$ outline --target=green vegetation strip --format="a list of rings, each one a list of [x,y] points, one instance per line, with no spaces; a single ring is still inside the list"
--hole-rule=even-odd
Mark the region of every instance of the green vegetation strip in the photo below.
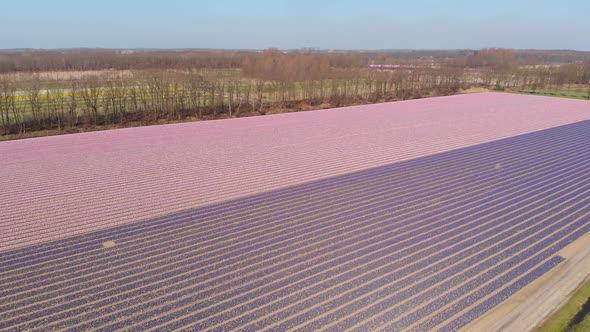
[[[557,90],[520,90],[519,93],[532,94],[549,96],[560,97],[572,98],[579,99],[590,99],[590,93],[579,91]]]
[[[590,280],[587,280],[586,283],[579,287],[575,292],[573,296],[568,303],[551,316],[538,328],[534,331],[560,332],[565,331],[574,331],[578,332],[585,331],[590,331],[590,313],[586,313],[586,315],[580,323],[570,326],[570,325],[574,319],[583,309],[584,304],[590,299]]]

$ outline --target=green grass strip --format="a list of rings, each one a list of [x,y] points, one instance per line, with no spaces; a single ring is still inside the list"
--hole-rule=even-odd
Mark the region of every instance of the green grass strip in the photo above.
[[[590,95],[588,93],[579,91],[557,90],[520,90],[517,92],[525,94],[530,94],[546,96],[561,97],[579,99],[586,99],[586,100],[590,99]]]
[[[552,315],[539,327],[534,331],[543,332],[559,332],[568,331],[568,326],[575,316],[581,311],[582,307],[590,297],[590,280],[588,280],[575,291],[573,296],[565,305]],[[574,331],[578,332],[585,331],[590,331],[590,314],[588,314],[582,322],[573,327],[570,331]]]

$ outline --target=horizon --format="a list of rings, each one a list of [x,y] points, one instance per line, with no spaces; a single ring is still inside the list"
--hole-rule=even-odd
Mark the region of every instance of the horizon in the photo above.
[[[541,48],[517,48],[495,47],[494,46],[478,48],[415,48],[411,49],[407,48],[393,49],[348,49],[314,48],[305,47],[295,48],[277,48],[273,47],[263,48],[209,48],[187,47],[92,47],[69,47],[47,48],[20,47],[18,48],[0,48],[0,52],[5,51],[49,51],[72,50],[108,50],[119,51],[130,50],[153,51],[216,51],[239,52],[260,52],[271,49],[275,49],[279,51],[286,52],[302,51],[309,50],[320,53],[335,52],[410,52],[447,51],[451,52],[456,51],[478,51],[486,49],[502,49],[518,51],[557,51],[590,52],[589,50],[558,48],[553,49]]]
[[[0,49],[67,49],[90,48],[115,49],[205,49],[228,50],[261,50],[269,48],[288,50],[307,48],[326,50],[473,50],[489,48],[590,51],[590,46],[580,36],[590,33],[590,21],[586,17],[590,3],[579,0],[570,0],[558,4],[554,2],[525,0],[515,3],[505,0],[489,3],[475,3],[459,0],[442,3],[432,0],[421,0],[410,3],[379,0],[368,0],[360,4],[352,0],[315,2],[309,0],[295,1],[291,0],[271,1],[257,0],[246,3],[228,0],[205,3],[177,0],[168,1],[164,6],[158,1],[131,0],[123,2],[113,0],[80,2],[71,0],[48,2],[32,0],[25,4],[14,2],[5,4],[4,11],[12,14],[0,22],[0,30],[19,32],[0,35]]]

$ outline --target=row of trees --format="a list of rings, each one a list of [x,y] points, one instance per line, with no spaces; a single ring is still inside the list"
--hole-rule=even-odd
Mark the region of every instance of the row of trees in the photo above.
[[[473,54],[469,65],[448,61],[431,62],[424,59],[402,66],[384,66],[371,69],[354,54],[327,54],[310,51],[287,53],[272,49],[263,52],[242,56],[238,68],[233,69],[209,67],[198,69],[191,67],[175,69],[144,70],[135,75],[123,78],[94,76],[57,83],[45,83],[38,78],[28,82],[13,82],[0,79],[0,122],[3,134],[15,134],[39,130],[61,130],[65,128],[85,126],[90,127],[116,125],[125,126],[130,122],[151,123],[163,120],[174,121],[190,118],[207,118],[232,117],[278,111],[307,109],[318,106],[338,106],[396,100],[454,93],[460,89],[475,86],[494,87],[498,89],[513,88],[540,88],[570,84],[590,84],[590,61],[556,66],[515,66],[515,53],[508,50],[489,49]],[[230,53],[226,52],[219,60],[221,64]]]
[[[120,50],[84,49],[80,50],[51,50],[11,52],[7,53],[0,51],[0,73],[19,72],[104,70],[109,69],[127,70],[167,69],[206,68],[250,68],[254,63],[258,63],[262,58],[264,63],[269,54],[277,55],[282,54],[294,57],[302,55],[314,61],[328,61],[331,65],[348,68],[368,63],[367,57],[359,54],[339,53],[318,53],[307,50],[296,51],[284,53],[275,49],[270,49],[263,52],[245,51],[191,51],[187,50],[163,51]]]
[[[455,92],[461,87],[463,74],[460,70],[452,69],[429,72],[421,71],[349,71],[335,69],[329,78],[311,78],[299,80],[284,79],[266,80],[243,77],[227,77],[213,78],[193,73],[182,76],[167,77],[162,75],[134,81],[103,81],[96,79],[72,82],[66,86],[44,89],[34,82],[25,90],[18,91],[13,84],[5,81],[0,84],[0,110],[3,132],[15,134],[33,130],[62,130],[69,127],[86,126],[124,125],[130,122],[152,123],[161,120],[173,121],[188,118],[203,118],[235,117],[252,114],[264,114],[279,109],[297,110],[328,103],[332,106],[415,98],[428,94],[447,94]]]
[[[267,62],[270,54],[274,57],[281,54],[294,57],[303,56],[315,63],[328,61],[332,67],[351,68],[371,63],[388,64],[396,64],[421,63],[425,60],[431,60],[435,63],[446,62],[450,65],[462,67],[475,68],[487,66],[499,67],[539,64],[572,63],[590,61],[590,52],[566,50],[520,50],[498,49],[468,50],[403,50],[381,51],[352,51],[330,52],[311,49],[292,50],[286,53],[276,50],[268,50],[264,52],[249,51],[197,50],[156,50],[80,49],[67,49],[63,50],[26,50],[0,51],[0,73],[15,72],[60,71],[79,71],[113,69],[130,69],[134,70],[155,69],[200,68],[233,68],[252,69],[253,62]]]
[[[248,54],[240,52],[218,51],[204,51],[198,52],[180,51],[153,51],[149,52],[138,50],[129,51],[119,50],[83,49],[79,50],[51,50],[25,51],[5,53],[0,52],[0,73],[17,72],[62,71],[80,71],[114,69],[159,69],[182,68],[239,68]]]

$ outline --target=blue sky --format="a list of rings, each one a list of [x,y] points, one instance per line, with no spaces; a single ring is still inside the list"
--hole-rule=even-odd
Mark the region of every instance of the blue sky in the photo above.
[[[493,1],[471,0],[416,0],[396,1],[374,0],[213,0],[209,1],[163,0],[3,0],[0,24],[0,48],[22,48],[106,47],[123,48],[143,47],[154,48],[295,48],[306,47],[346,49],[445,49],[493,47],[590,50],[590,0],[546,0],[499,0]]]

